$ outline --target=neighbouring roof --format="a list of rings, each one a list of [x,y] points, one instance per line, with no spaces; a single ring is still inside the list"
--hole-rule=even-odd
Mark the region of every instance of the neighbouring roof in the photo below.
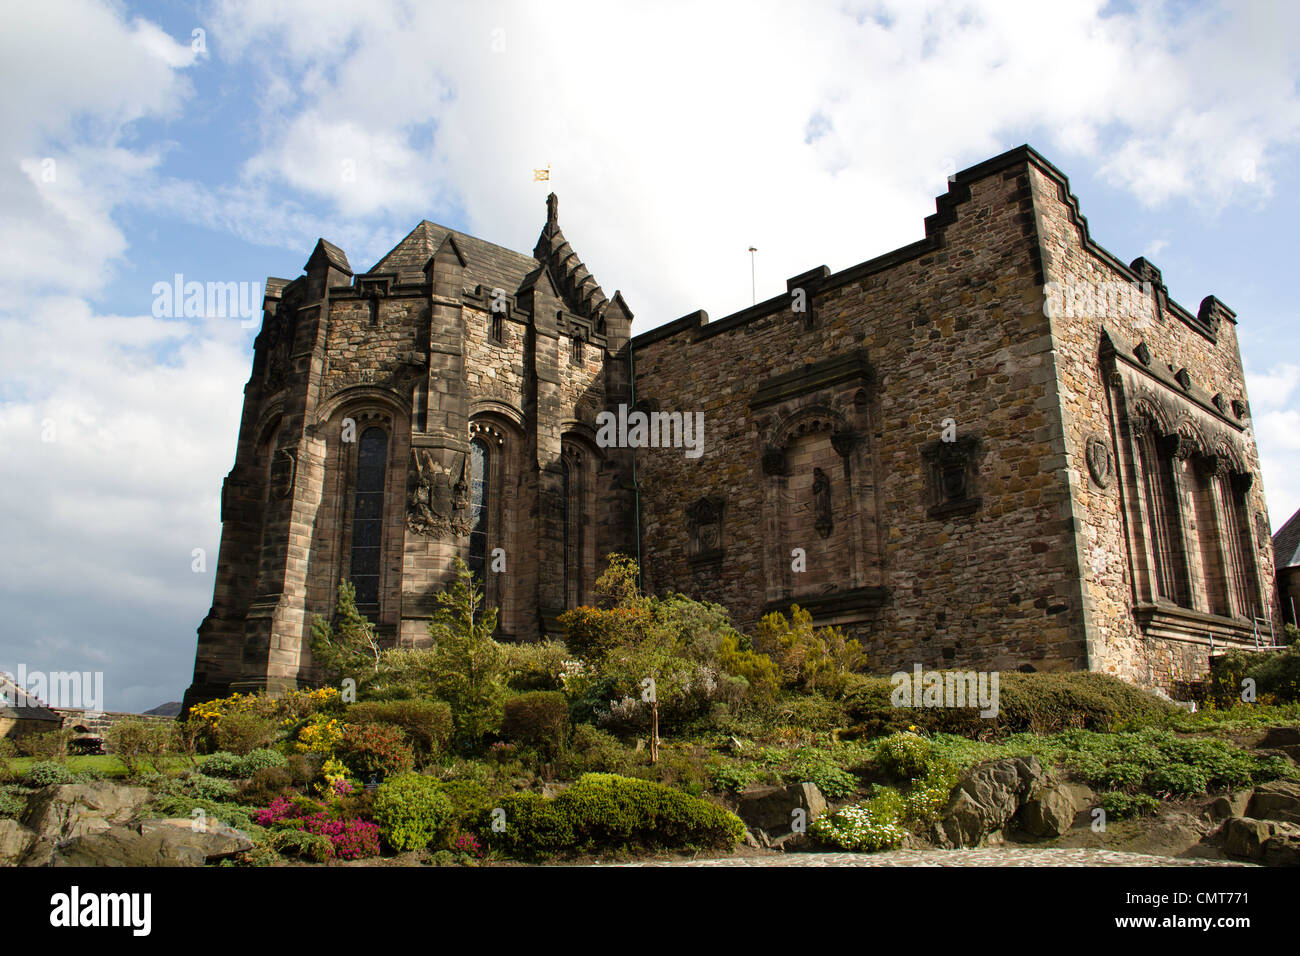
[[[62,723],[62,718],[26,692],[7,674],[0,673],[0,718],[47,720]]]
[[[1300,511],[1297,511],[1273,536],[1274,562],[1277,569],[1300,566]]]

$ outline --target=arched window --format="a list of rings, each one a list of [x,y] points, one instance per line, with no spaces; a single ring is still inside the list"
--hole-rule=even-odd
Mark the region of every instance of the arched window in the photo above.
[[[1190,606],[1186,577],[1186,561],[1182,541],[1176,489],[1174,483],[1172,455],[1167,447],[1169,440],[1158,438],[1154,427],[1148,426],[1139,443],[1144,480],[1144,491],[1150,527],[1149,532],[1156,574],[1156,588],[1158,596],[1181,606]]]
[[[356,481],[354,488],[354,505],[350,570],[350,579],[356,590],[356,602],[359,607],[377,608],[379,601],[379,588],[383,503],[388,439],[385,431],[377,426],[364,429],[358,444]]]
[[[576,332],[573,337],[572,348],[572,357],[575,362],[579,362],[583,361],[583,340],[581,332]]]
[[[477,438],[470,442],[470,472],[468,518],[470,534],[468,566],[481,584],[486,578],[487,539],[489,530],[490,498],[491,451],[485,442]]]
[[[1239,617],[1252,618],[1258,613],[1258,601],[1256,597],[1254,551],[1249,532],[1246,492],[1250,482],[1245,475],[1225,472],[1216,477],[1225,517],[1224,542],[1228,557],[1228,576]]]

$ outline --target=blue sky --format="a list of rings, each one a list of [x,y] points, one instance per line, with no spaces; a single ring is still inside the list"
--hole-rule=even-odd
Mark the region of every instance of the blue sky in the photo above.
[[[360,272],[424,217],[527,252],[544,221],[544,194],[556,189],[564,230],[608,293],[621,289],[642,331],[702,307],[716,319],[750,303],[750,246],[755,245],[758,298],[783,290],[785,278],[824,263],[837,270],[917,239],[948,174],[1027,141],[1067,173],[1096,239],[1126,262],[1143,254],[1160,266],[1172,296],[1191,310],[1210,292],[1235,309],[1274,527],[1300,507],[1300,359],[1295,355],[1293,276],[1300,197],[1300,14],[1288,3],[915,2],[905,3],[454,3],[215,2],[152,4],[51,0],[10,9],[0,44],[4,136],[0,150],[0,528],[1,670],[104,670],[108,707],[140,710],[180,696],[191,676],[196,628],[209,607],[219,539],[218,498],[233,452],[254,333],[237,319],[154,316],[155,282],[255,282],[298,275],[319,235],[340,245]],[[551,183],[533,183],[533,168],[551,166]]]

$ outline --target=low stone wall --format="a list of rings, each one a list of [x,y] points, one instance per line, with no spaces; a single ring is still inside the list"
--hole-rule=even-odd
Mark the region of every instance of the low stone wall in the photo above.
[[[117,712],[89,713],[80,709],[50,708],[62,718],[62,729],[85,728],[85,732],[102,739],[106,737],[108,731],[114,724],[124,720],[157,721],[171,724],[175,717],[168,717]]]

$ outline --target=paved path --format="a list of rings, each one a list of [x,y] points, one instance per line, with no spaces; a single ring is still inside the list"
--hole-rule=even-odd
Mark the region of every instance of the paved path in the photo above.
[[[1254,864],[1220,860],[1177,858],[1092,848],[1061,848],[994,847],[962,850],[899,850],[870,854],[840,852],[799,853],[678,860],[656,860],[619,865],[630,866],[747,866],[751,867],[810,866],[1037,867],[1082,867],[1115,866],[1127,867],[1250,866]]]

